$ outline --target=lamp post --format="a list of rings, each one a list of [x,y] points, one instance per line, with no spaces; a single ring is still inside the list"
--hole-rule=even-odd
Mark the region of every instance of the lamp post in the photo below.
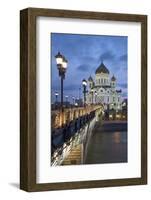
[[[97,92],[96,90],[94,94],[95,96],[95,105],[97,103],[96,98],[97,100]]]
[[[92,94],[91,100],[91,104],[93,104],[93,94],[94,90],[92,88],[91,91],[91,96]]]
[[[66,106],[67,108],[68,96],[67,95],[65,96],[66,100]]]
[[[86,105],[86,93],[87,91],[86,92],[87,82],[84,78],[82,81],[83,88],[84,100],[84,108]]]
[[[59,93],[57,92],[55,92],[55,109],[57,109],[58,105],[58,97]]]
[[[80,93],[81,95],[81,87],[79,87],[79,101],[81,97]]]
[[[61,110],[63,113],[63,80],[65,79],[65,75],[67,68],[67,62],[66,58],[62,55],[61,55],[59,51],[58,54],[55,56],[58,70],[59,71],[59,75],[61,78]]]
[[[72,97],[73,103],[73,107],[75,103],[75,97]]]
[[[56,103],[57,105],[58,99],[58,94],[59,96],[58,92],[55,92]]]

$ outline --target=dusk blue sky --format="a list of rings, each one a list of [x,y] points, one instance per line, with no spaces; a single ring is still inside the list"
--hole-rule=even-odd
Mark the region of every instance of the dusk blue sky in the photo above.
[[[73,34],[51,33],[51,67],[52,87],[51,85],[52,91],[52,99],[54,102],[54,95],[56,91],[60,94],[60,79],[56,65],[55,55],[59,52],[58,51],[66,57],[68,61],[68,66],[64,82],[64,96],[67,95],[69,96],[71,101],[72,96],[79,98],[79,87],[81,87],[81,98],[82,96],[82,89],[81,84],[83,79],[87,79],[91,75],[94,79],[95,75],[95,71],[102,61],[109,70],[110,72],[110,76],[114,75],[117,80],[117,89],[122,89],[122,94],[123,98],[127,98],[127,54],[128,38],[125,36],[117,36],[91,35]]]

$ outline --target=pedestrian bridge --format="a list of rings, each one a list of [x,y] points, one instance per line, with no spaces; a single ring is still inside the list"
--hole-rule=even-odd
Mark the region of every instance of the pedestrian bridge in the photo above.
[[[79,151],[80,155],[80,165],[83,162],[86,154],[89,141],[91,137],[92,131],[101,114],[103,110],[103,106],[101,105],[89,105],[91,106],[83,107],[77,107],[68,109],[64,109],[63,112],[62,112],[58,110],[52,111],[52,117],[51,122],[52,126],[51,143],[51,165],[54,166],[68,164],[77,164],[77,158],[76,160],[74,157]],[[72,158],[69,163],[67,159],[71,153],[72,151]],[[82,147],[82,151],[81,150]]]

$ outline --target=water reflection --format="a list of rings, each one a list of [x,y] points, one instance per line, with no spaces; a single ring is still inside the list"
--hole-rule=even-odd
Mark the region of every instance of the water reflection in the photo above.
[[[70,151],[69,155],[64,161],[61,165],[72,165],[87,164],[116,163],[127,162],[127,132],[95,132],[92,136],[87,149],[85,148],[86,146],[85,144],[81,144],[76,147]]]
[[[117,144],[121,142],[121,136],[120,132],[114,132],[112,137],[113,137],[114,142],[117,143]]]
[[[103,163],[114,163],[127,162],[127,132],[101,132],[103,133],[96,132],[92,137],[90,143],[88,147],[87,154],[85,158],[85,164],[93,164],[98,163],[96,164]]]

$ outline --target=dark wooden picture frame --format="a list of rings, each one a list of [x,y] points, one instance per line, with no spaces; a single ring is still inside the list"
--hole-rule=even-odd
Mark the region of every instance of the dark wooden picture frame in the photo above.
[[[20,189],[27,191],[35,191],[58,190],[69,189],[92,188],[114,186],[137,185],[143,184],[147,184],[147,16],[145,15],[123,14],[111,13],[79,11],[46,9],[34,8],[28,8],[20,11],[20,17]],[[39,16],[52,17],[71,18],[78,19],[101,20],[136,22],[141,22],[141,178],[127,178],[123,179],[101,180],[80,181],[76,182],[72,182],[47,183],[37,184],[36,181],[36,18]]]

